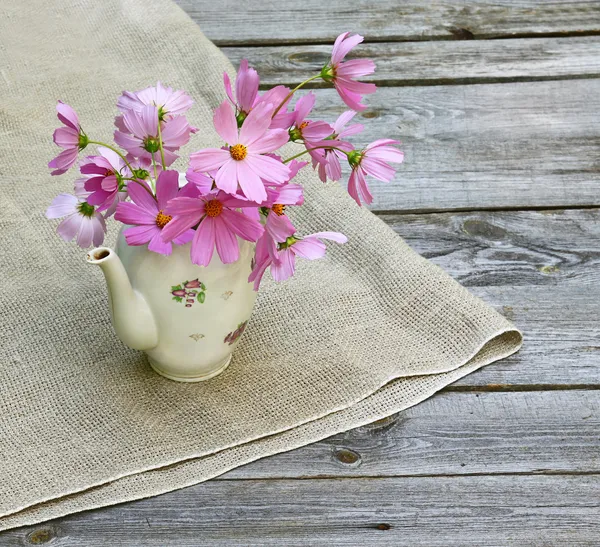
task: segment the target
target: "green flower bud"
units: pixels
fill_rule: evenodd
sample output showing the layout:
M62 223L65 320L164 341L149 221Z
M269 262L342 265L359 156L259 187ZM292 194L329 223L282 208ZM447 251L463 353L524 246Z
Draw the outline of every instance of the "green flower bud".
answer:
M320 73L321 78L325 81L329 83L331 83L335 77L335 73L333 67L329 65L325 65L322 69Z
M236 118L237 124L239 129L243 124L243 123L246 118L248 114L242 111L241 111L237 113Z
M151 153L155 153L159 151L160 147L158 138L149 136L144 139L143 143L143 147L147 152Z
M354 150L348 153L348 161L350 165L354 168L358 166L362 160L363 154L358 151Z
M83 150L88 145L89 141L88 136L81 132L79 133L79 137L78 144L79 150Z
M95 211L95 207L91 205L86 202L81 202L78 207L81 214L88 217L92 217Z

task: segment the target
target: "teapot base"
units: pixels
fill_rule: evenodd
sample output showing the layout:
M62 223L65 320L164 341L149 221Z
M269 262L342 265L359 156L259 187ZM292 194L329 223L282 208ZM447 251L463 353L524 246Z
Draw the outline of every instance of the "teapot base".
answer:
M161 369L159 364L151 358L148 357L149 364L155 372L164 377L171 380L181 382L199 382L211 379L224 371L229 365L233 356L230 354L222 363L218 364L214 370L205 374L197 376L176 376L168 373Z

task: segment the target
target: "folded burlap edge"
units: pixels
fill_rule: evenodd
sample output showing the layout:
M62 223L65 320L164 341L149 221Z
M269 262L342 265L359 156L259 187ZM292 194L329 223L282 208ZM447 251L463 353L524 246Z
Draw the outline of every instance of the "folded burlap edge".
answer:
M522 345L523 337L520 331L505 320L506 327L491 334L475 348L470 358L463 362L449 366L447 371L426 375L402 376L397 374L390 378L379 388L362 398L343 406L315 419L211 453L171 462L112 479L76 492L68 493L24 507L0 516L0 531L38 523L72 514L147 498L195 485L217 477L233 469L263 458L292 450L320 441L333 435L383 419L420 403L448 385L487 365L516 353ZM418 396L405 400L401 398L403 391L399 388L406 383L417 382L421 383L426 378L429 384L425 390L421 384Z

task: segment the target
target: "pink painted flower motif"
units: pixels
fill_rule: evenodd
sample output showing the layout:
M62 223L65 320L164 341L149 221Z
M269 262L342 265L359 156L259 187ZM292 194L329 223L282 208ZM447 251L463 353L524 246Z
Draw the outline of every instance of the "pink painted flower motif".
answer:
M257 203L263 202L267 196L263 181L275 183L284 183L289 177L289 168L281 162L264 154L276 150L288 141L288 133L281 129L268 129L271 119L272 105L261 105L254 108L244 121L239 133L235 116L230 104L226 100L216 109L214 117L214 126L218 133L229 146L224 149L204 149L192 154L190 160L190 166L194 171L209 172L214 169L218 169L215 178L215 183L218 188L230 194L237 194L239 184L245 197Z
M90 193L87 200L89 204L98 207L98 212L106 211L114 205L120 191L124 189L125 185L123 179L123 170L126 166L124 161L113 151L107 148L99 146L98 151L100 155L96 156L89 156L82 161L80 168L81 174L89 176L86 181L84 186L86 191Z
M348 160L352 168L348 184L348 191L359 206L362 202L370 204L373 198L366 181L366 175L370 175L381 181L388 182L392 179L395 174L395 170L388 162L402 163L404 158L404 153L392 145L399 145L401 142L390 139L381 139L369 144L363 151L353 151L349 153Z
M347 237L337 232L319 232L302 238L291 236L284 242L275 247L273 240L267 240L263 238L257 243L257 247L254 267L249 277L249 282L254 282L254 290L258 290L265 271L270 266L271 275L276 282L281 282L293 276L295 272L295 261L297 256L311 260L322 258L325 254L326 246L320 239L328 239L342 244L347 242Z
M156 106L142 106L141 111L129 110L123 116L123 125L128 132L117 130L114 134L115 142L133 156L139 158L154 159L156 163L160 163L160 153L158 133L158 110ZM191 128L184 116L174 116L167 121L161 122L161 134L166 166L171 165L178 157L174 152L189 141Z
M356 46L364 40L363 36L357 34L350 36L347 32L338 36L334 44L331 60L321 71L321 77L327 82L333 83L340 97L349 108L362 112L367 106L361 103L362 95L371 94L376 91L376 86L370 83L358 82L358 78L371 74L375 71L375 63L369 59L355 59L347 61L343 61L346 55Z
M63 240L69 241L75 238L78 245L83 248L87 248L91 245L98 246L102 244L106 231L106 226L102 215L91 205L87 203L83 197L63 193L58 195L47 209L45 216L50 219L64 218L57 228L57 232Z
M165 212L174 217L165 228L162 234L163 241L171 241L187 230L197 225L191 247L191 258L193 263L206 267L211 261L216 245L217 253L223 263L232 263L239 259L239 245L237 237L250 241L257 241L264 232L264 228L259 222L236 210L242 207L257 207L257 204L231 196L220 190L214 190L207 194L197 197L178 197L170 201Z
M179 195L183 195L191 189L179 190L178 172L170 170L161 172L156 182L156 200L152 194L146 182L141 181L137 182L130 181L129 194L132 202L119 203L116 210L115 219L121 222L133 226L123 231L128 245L137 246L148 244L148 250L165 255L170 255L172 251L172 244L161 239L161 233L170 222L172 217L165 213L169 201ZM186 229L173 238L173 242L177 245L182 245L191 241L194 235L194 230Z
M340 159L346 159L347 156L341 150L349 152L353 149L352 145L343 139L361 132L364 128L362 124L353 124L347 127L345 126L350 122L357 112L349 110L341 114L333 125L333 133L330 139L337 140L337 147L342 150L332 149L325 149L316 150L312 157L312 162L313 168L318 168L319 179L323 182L328 180L336 181L340 180L342 175ZM315 143L315 145L324 145L327 143Z
M194 102L188 94L182 90L174 90L170 87L165 87L158 81L156 87L151 86L136 92L123 91L117 102L117 106L121 112L125 113L132 110L141 113L145 106L153 106L157 107L161 121L168 116L172 117L183 114L190 109Z
M248 319L242 323L238 324L237 329L227 334L223 342L232 345L236 342L246 329L248 323Z
M303 140L307 148L312 148L311 142L323 140L332 134L333 130L331 125L323 121L311 121L306 119L314 106L316 99L314 93L310 93L297 100L294 110L294 124L290 131L290 136L293 141Z
M59 175L63 174L71 168L76 162L79 151L84 149L88 143L88 138L82 130L76 113L73 108L59 100L56 107L58 120L65 125L60 127L54 131L53 138L55 144L64 149L58 156L48 163L48 167L53 170L50 175Z

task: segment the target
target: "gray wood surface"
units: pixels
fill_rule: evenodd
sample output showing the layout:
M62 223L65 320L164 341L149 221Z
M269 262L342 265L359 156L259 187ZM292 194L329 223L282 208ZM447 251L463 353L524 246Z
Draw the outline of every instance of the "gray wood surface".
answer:
M311 43L330 42L340 33L350 29L367 36L369 41L400 40L440 40L548 35L574 35L600 32L600 5L594 0L573 1L553 0L474 0L436 0L424 2L420 0L355 0L351 2L336 0L305 0L298 2L275 0L223 0L216 2L201 0L177 0L178 4L197 22L211 40L220 45L242 44Z
M518 39L403 42L379 42L363 44L347 58L368 58L376 61L377 71L363 80L381 85L392 86L482 83L567 79L586 77L597 77L600 73L600 36L587 36L585 37ZM281 84L298 84L319 71L331 57L331 44L323 45L267 46L250 48L246 47L224 47L223 51L237 68L241 59L246 58L259 73L263 87Z
M432 2L383 0L276 2L177 0L208 36L221 45L234 64L247 57L261 72L263 85L299 82L326 60L332 39L345 29L365 34L367 43L355 54L376 59L378 70L371 80L381 86L361 120L367 124L359 146L383 135L401 139L407 158L393 183L373 184L375 199L372 209L417 251L443 268L518 325L526 333L522 352L460 380L432 398L391 418L234 470L216 480L154 498L90 512L0 534L0 545L113 546L317 545L454 546L596 546L600 544L600 84L600 2L544 0L436 0ZM315 113L330 120L343 111L332 90L316 89L320 105Z
M178 547L217 546L377 546L388 547L398 545L431 547L532 546L596 546L600 531L600 482L590 475L570 476L485 475L466 476L299 480L295 479L265 480L213 481L156 498L68 517L30 532L29 545L41 536L50 545L98 547L112 546L129 547L174 545ZM5 546L21 546L28 536L16 531L4 533Z
M384 87L368 99L369 109L362 114L366 129L352 141L360 147L384 135L402 141L406 160L391 183L372 181L373 198L372 210L435 211L536 207L590 206L600 204L600 182L598 156L600 145L600 79L572 80L473 85ZM315 91L319 102L314 116L333 121L343 109L334 90L324 89Z

